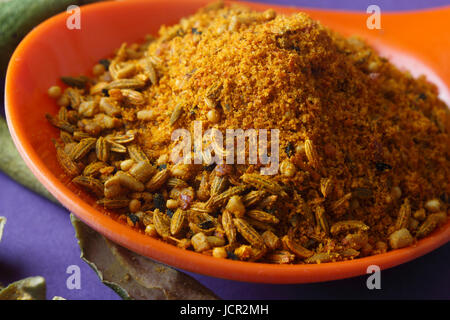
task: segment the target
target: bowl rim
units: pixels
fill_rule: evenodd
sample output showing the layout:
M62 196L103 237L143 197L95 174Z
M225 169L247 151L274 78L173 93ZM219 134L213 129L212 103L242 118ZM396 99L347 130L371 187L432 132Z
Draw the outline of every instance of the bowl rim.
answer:
M277 265L254 262L246 262L215 258L191 251L183 250L167 243L148 237L100 212L80 198L51 172L26 138L25 129L21 126L20 117L17 112L18 105L13 88L18 76L21 65L13 62L26 58L28 48L33 45L33 40L45 36L46 31L58 25L66 17L64 12L45 21L35 28L26 36L15 50L8 67L5 84L5 107L8 126L15 145L27 165L38 179L55 197L62 205L95 230L117 243L133 251L171 266L199 274L239 281L267 283L307 283L341 279L366 274L368 266L377 265L382 270L410 261L431 251L444 244L450 240L450 221L427 237L420 240L413 246L376 255L347 261L320 264L288 265ZM101 2L82 7L84 19L88 19L102 10L116 10L125 6L131 11L134 5L142 5L143 0L132 0L121 2ZM330 16L338 14L346 15L342 12L321 10L301 9L307 12L316 12L320 11ZM168 1L152 0L144 2L150 6L156 3L170 5L179 1ZM272 8L279 9L283 6L243 3L258 8ZM207 1L191 1L199 6ZM359 15L356 13L348 13L352 15Z

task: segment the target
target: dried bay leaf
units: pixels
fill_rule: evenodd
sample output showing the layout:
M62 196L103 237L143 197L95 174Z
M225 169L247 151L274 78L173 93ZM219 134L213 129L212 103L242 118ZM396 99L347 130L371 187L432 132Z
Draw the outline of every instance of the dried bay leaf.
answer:
M60 78L63 83L71 87L75 87L80 89L84 89L89 81L89 78L85 76L80 76L76 77L70 76L63 76Z
M33 277L29 277L12 283L5 287L0 286L0 300L45 300L46 296L46 283L44 278L40 276L35 276ZM0 217L0 242L2 237L4 227L6 223L6 217Z
M128 275L126 271L120 266L110 251L106 244L106 242L102 236L87 226L72 214L70 215L71 221L76 233L81 252L81 257L96 273L104 284L110 287L124 299L129 299L131 298L125 290L121 289L120 284L124 285L127 281Z
M203 286L194 279L181 272L132 252L106 239L101 235L90 228L71 214L71 220L76 232L76 236L81 250L81 258L89 264L97 274L103 283L110 287L124 299L149 300L168 300L172 299L197 300L218 299L211 291Z
M0 241L1 241L3 233L3 230L6 223L6 219L7 221L6 217L1 217L0 215Z
M30 277L14 282L10 284L6 287L0 290L0 300L46 300L46 283L44 278L40 276L36 276L34 277Z
M131 277L139 284L146 288L156 288L161 289L167 300L213 300L218 299L211 291L192 278L181 272L162 264L153 261L145 257L136 254L128 250L109 241L107 241L110 246L111 250L120 263L127 269Z

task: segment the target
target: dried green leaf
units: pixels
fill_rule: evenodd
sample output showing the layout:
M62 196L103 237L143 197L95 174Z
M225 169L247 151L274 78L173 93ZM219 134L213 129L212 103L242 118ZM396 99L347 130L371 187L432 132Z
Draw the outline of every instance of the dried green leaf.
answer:
M6 287L0 290L0 300L46 300L46 283L44 278L39 276L30 277L14 282L10 284Z
M0 240L1 242L4 227L6 223L6 219L7 221L6 217L0 217Z
M363 187L357 187L359 188L355 188L352 192L352 196L358 199L365 200L369 199L373 196L373 192L372 189Z
M75 87L80 89L84 89L89 80L89 78L85 76L72 77L70 76L62 76L61 79L62 82L67 85L71 87Z
M10 136L7 125L4 119L0 117L0 144L2 147L2 161L0 161L0 170L6 173L12 178L26 187L54 202L59 203L44 187L33 175L19 154Z
M149 300L168 300L172 299L197 300L218 299L210 290L204 287L194 279L174 269L141 256L113 243L109 241L76 218L72 213L71 220L76 232L76 236L81 250L81 258L91 266L104 284L110 287L124 299Z

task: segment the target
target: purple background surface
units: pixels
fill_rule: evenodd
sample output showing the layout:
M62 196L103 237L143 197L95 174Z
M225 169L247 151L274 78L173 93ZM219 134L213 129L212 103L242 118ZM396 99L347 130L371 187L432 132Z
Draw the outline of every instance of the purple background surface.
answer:
M8 218L0 248L0 282L4 285L22 278L37 275L45 277L47 284L47 298L57 295L70 299L120 299L113 291L101 283L93 271L80 257L80 252L69 217L68 211L31 192L0 172L0 215ZM381 272L381 290L368 290L366 286L367 276L323 283L296 285L272 285L248 283L225 280L189 273L224 299L450 299L450 243L414 261ZM382 11L411 10L450 5L450 0L431 0L427 1L407 0L396 1L352 0L333 1L283 0L276 1L260 0L262 2L316 8L329 8L343 10L365 11L370 4L379 5ZM78 265L81 270L81 289L67 289L66 282L69 275L66 271L70 265Z

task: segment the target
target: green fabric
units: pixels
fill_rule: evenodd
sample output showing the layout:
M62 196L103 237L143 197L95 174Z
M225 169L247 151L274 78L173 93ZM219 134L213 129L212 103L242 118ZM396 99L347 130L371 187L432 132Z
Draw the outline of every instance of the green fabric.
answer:
M54 202L59 203L45 188L35 177L25 163L19 154L12 140L5 120L0 117L0 145L2 148L2 159L0 162L0 170L7 174L12 178L26 187Z

